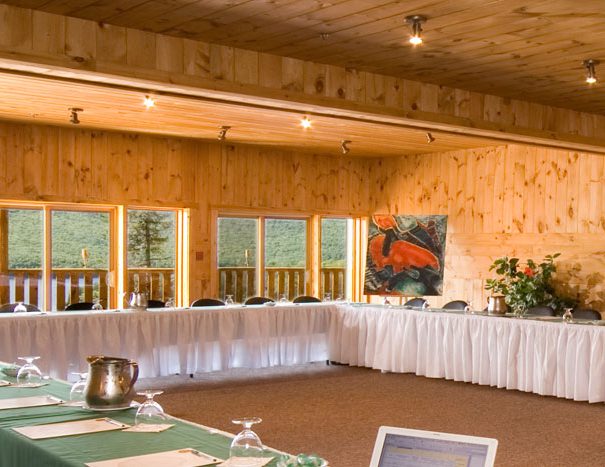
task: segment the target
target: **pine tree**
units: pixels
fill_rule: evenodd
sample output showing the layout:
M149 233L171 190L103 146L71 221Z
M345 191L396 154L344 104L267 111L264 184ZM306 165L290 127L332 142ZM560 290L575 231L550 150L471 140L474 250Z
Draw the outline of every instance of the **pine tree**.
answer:
M159 263L171 260L165 247L168 237L167 233L171 231L171 221L163 212L139 210L129 212L128 221L128 237L129 267L161 267Z

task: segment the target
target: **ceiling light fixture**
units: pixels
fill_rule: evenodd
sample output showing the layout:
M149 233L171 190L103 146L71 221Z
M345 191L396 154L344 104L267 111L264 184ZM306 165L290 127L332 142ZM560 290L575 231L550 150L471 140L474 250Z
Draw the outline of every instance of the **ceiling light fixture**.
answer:
M301 119L300 124L305 130L310 128L311 126L311 122L307 116L305 116Z
M597 79L595 69L595 65L599 65L600 61L592 59L587 59L582 62L583 65L586 69L586 83L591 84L597 83Z
M224 141L226 138L227 131L231 129L231 126L221 126L220 131L219 129L218 140L220 141Z
M81 108L76 108L72 107L68 109L70 112L70 123L76 125L80 123L78 112L82 112L84 110Z
M349 153L350 152L350 148L347 146L353 141L349 140L342 140L341 143L341 150L343 155L345 155Z
M143 104L147 109L148 110L153 107L155 106L155 100L151 97L148 95L146 95L144 99Z
M429 144L435 141L435 137L429 132L426 133L427 143Z
M405 17L405 22L411 25L412 31L409 41L412 45L418 45L423 43L423 40L421 36L422 30L422 24L427 21L427 17L420 15L412 15Z

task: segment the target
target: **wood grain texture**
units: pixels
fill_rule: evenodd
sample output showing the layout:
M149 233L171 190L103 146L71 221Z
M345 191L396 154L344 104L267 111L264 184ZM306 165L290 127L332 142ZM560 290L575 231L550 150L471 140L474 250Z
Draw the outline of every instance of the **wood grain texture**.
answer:
M431 304L438 306L455 299L471 299L478 308L484 308L488 294L484 289L486 279L494 276L488 269L494 259L505 255L540 260L547 254L562 253L558 261L557 288L572 298L579 296L583 305L605 311L605 253L602 246L605 239L605 209L603 188L605 181L602 156L518 145L503 146L384 160L383 173L371 181L382 192L376 211L400 214L444 214L448 216L444 297L428 297Z

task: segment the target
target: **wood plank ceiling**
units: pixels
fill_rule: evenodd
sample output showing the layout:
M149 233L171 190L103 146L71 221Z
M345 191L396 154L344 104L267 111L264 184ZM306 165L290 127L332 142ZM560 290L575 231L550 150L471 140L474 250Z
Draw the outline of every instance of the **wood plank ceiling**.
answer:
M227 131L225 142L257 144L276 147L295 147L299 150L324 154L342 155L341 140L350 140L348 157L396 156L408 154L419 154L502 144L501 141L471 136L432 131L431 135L434 141L429 141L426 130L407 128L401 126L310 114L311 128L305 131L300 124L302 115L297 112L255 107L248 107L198 98L164 94L155 96L156 106L147 111L143 104L144 94L137 90L128 89L9 73L0 73L0 89L10 89L12 92L0 92L0 119L36 122L57 125L71 125L69 107L84 109L79 115L80 127L150 133L210 140L217 140L222 125L233 127Z
M119 25L319 62L357 68L362 70L590 112L605 113L602 85L586 86L582 60L590 58L603 60L603 71L596 69L605 79L605 11L602 0L573 1L569 0L416 0L398 1L374 0L130 0L5 0L4 3ZM409 29L402 20L409 14L422 14L430 18L424 27L424 44L414 48L407 43Z

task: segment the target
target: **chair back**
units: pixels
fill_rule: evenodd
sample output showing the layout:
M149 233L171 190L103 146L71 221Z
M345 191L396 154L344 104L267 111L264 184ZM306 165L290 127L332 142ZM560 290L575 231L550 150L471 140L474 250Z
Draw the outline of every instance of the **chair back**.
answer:
M67 305L64 310L67 311L75 311L88 310L92 310L93 308L93 303L91 302L78 302Z
M270 302L271 302L275 301L267 297L255 296L256 297L251 297L247 299L244 303L246 305L261 305Z
M164 308L165 306L165 302L160 300L155 300L149 299L151 300L148 300L147 308Z
M532 307L527 310L527 314L531 315L542 316L556 316L556 314L554 310L549 306L535 306L537 307Z
M587 308L577 308L572 311L573 317L578 319L601 320L602 318L601 313L595 310Z
M17 303L10 303L8 304L4 304L0 306L0 313L10 313L14 312L14 308L19 304ZM32 312L41 311L37 306L29 304L23 303L23 304L26 308L28 312Z
M426 302L426 300L422 298L413 298L405 303L404 305L407 306L419 308L422 308L423 306Z
M313 296L303 295L295 298L294 297L293 303L319 303L322 301L318 298Z
M197 307L218 306L225 306L224 302L218 299L210 298L202 298L195 300L191 303L191 307Z
M468 305L469 304L465 301L461 300L456 300L446 303L443 307L443 309L456 310L465 310L465 309Z

